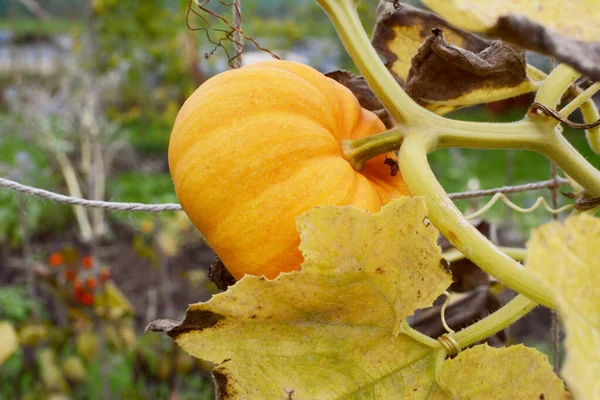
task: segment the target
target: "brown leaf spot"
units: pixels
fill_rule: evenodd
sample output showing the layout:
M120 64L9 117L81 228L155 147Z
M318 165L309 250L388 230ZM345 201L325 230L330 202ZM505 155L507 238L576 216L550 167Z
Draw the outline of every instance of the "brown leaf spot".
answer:
M236 391L229 385L229 377L226 368L222 366L220 366L212 370L212 375L215 388L215 398L218 400L224 400L232 398L236 395Z
M376 269L376 273L381 274L383 274L385 271L381 268L380 267Z
M226 318L221 315L205 310L198 310L188 309L188 310L184 319L180 324L176 321L164 319L160 320L156 320L152 322L146 327L145 331L157 331L167 333L172 339L176 340L179 335L192 330L203 330L209 328L215 327L219 321L220 321Z
M450 272L451 272L450 267L450 263L446 259L442 257L440 260L440 264L445 271Z
M452 243L456 243L458 240L457 236L456 235L453 231L449 231L448 234L448 238L451 244Z

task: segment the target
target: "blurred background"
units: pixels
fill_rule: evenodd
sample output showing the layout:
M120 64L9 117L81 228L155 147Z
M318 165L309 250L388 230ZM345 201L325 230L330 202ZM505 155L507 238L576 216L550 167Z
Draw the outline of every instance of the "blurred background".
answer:
M167 149L170 131L178 109L195 88L211 76L228 69L233 45L222 37L225 26L216 13L231 21L231 8L214 0L205 5L211 12L188 13L188 0L0 0L0 175L34 187L88 199L151 203L176 202L167 164ZM210 367L180 351L166 335L142 334L146 323L157 318L181 319L188 304L206 300L217 291L207 272L214 256L182 212L166 212L158 214L93 210L57 204L0 189L0 399L212 399ZM325 73L342 68L356 72L324 13L315 1L243 0L243 30L265 48L286 59L307 63ZM448 193L550 179L550 164L542 155L513 151L474 151L454 149L433 153L430 161ZM499 204L485 218L511 237L512 242L522 245L531 227L551 219L545 211L515 215ZM513 99L461 110L451 117L470 120L507 121L520 119L533 99L528 95ZM359 8L367 33L374 29L376 0L362 1ZM600 158L592 155L581 132L566 131L568 138L598 167ZM245 64L271 57L246 40ZM529 206L548 190L512 195L513 200L523 206ZM484 200L457 201L462 210L480 208ZM529 61L548 71L549 60L533 54ZM534 345L547 349L544 332L532 338Z

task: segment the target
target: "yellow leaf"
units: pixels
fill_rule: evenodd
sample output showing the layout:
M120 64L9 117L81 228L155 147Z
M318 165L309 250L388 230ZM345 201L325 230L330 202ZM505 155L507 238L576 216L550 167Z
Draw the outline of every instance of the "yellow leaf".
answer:
M133 315L134 309L130 302L114 283L107 281L104 285L101 291L99 291L95 298L94 305L95 311L99 316L111 319L117 319Z
M600 49L598 38L600 34L600 28L597 23L600 18L600 8L596 0L565 1L561 0L508 0L500 1L478 0L422 0L426 6L456 26L474 32L481 32L547 55L553 56L595 79L600 81L600 69L598 65Z
M446 390L435 381L437 360L442 347L433 339L406 335L399 324L417 308L427 307L452 283L436 243L437 231L426 219L427 212L423 198L406 197L390 202L376 215L350 207L322 207L313 209L296 219L302 241L300 247L305 260L301 271L283 274L273 280L247 275L226 291L215 296L208 302L191 305L182 323L162 319L151 323L147 329L167 332L187 353L219 365L213 371L218 399L360 399L422 399L427 398L450 399L453 387ZM548 366L532 364L527 374L533 386L545 393L540 376L559 382L557 376L547 377ZM494 391L502 397L505 381L496 379L498 371L490 367L485 375ZM452 366L445 361L438 372Z
M19 341L23 344L29 346L35 346L42 341L48 337L49 333L49 328L47 325L35 323L25 323L20 327L19 332Z
M97 336L92 332L84 332L77 337L75 343L77 351L84 359L89 360L93 360L97 355L100 349L99 342Z
M0 321L0 365L6 361L19 347L17 334L14 327L11 322L5 321Z
M528 245L527 266L539 275L540 280L546 284L548 289L554 294L560 315L564 322L566 333L565 344L568 352L562 373L574 394L581 399L600 399L600 391L600 320L600 259L598 251L600 247L600 219L584 214L569 217L563 222L551 222L536 229Z
M40 371L41 380L48 391L52 392L54 391L67 392L69 387L61 369L57 363L55 350L49 348L41 348L36 354Z
M159 232L157 237L158 243L165 256L172 257L176 256L179 250L179 245L177 239L177 233L171 231L165 230L161 230L163 231Z
M351 207L318 207L297 218L301 241L300 249L305 259L302 268L306 275L331 276L335 278L332 283L340 290L340 279L357 280L360 287L352 286L352 290L361 291L371 304L382 305L370 299L381 299L395 314L395 318L385 321L386 326L393 321L394 333L398 333L400 323L417 308L428 307L453 282L437 244L438 232L426 219L427 211L423 198L401 198L374 215ZM349 319L343 322L356 321L356 309L350 309ZM419 284L408 283L419 279ZM373 294L366 296L367 291Z
M386 60L386 65L399 81L405 84L405 88L409 94L437 113L443 114L461 107L505 99L536 90L538 86L536 82L543 79L544 74L524 62L524 56L509 48L500 56L489 54L499 46L468 32L453 27L439 17L429 12L403 4L401 8L395 8L392 2L382 2L378 8L378 18L373 38L373 45ZM444 47L456 52L460 49L462 53L448 59L449 51L444 51L445 55L431 60L428 70L432 65L446 72L417 70L414 57L419 53L427 53L427 57L435 56L435 50L421 48L431 35L434 28L440 28L443 32L447 43ZM485 64L484 68L476 69L479 64ZM470 59L467 66L463 64Z
M70 380L76 382L81 382L85 380L87 375L86 373L86 369L80 357L73 355L69 355L62 363L62 369L65 376Z
M551 366L548 362L547 357L536 350L519 345L505 348L493 348L486 345L480 345L460 353L456 358L445 361L438 375L438 383L454 399L486 400L499 399L567 399L571 397L565 390L562 381L554 374Z

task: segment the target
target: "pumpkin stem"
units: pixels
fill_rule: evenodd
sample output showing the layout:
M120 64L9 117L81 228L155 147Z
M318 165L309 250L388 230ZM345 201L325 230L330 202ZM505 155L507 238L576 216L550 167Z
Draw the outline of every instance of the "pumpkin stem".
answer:
M356 171L360 171L363 167L365 162L369 159L379 155L398 150L406 134L397 126L389 130L363 138L354 140L346 140L342 141L341 148L342 155L352 166Z

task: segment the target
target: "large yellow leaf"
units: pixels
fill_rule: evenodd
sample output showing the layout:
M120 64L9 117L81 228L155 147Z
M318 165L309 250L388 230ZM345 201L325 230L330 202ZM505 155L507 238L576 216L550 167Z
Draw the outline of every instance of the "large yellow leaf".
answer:
M528 246L527 266L538 274L540 278L555 295L557 305L565 325L567 356L562 373L573 392L582 399L600 399L600 324L600 219L584 214L569 217L563 222L552 222L538 228L534 232Z
M18 340L17 334L11 322L7 321L0 321L0 366L7 359L17 350L19 345Z
M394 200L375 215L350 207L318 207L297 218L305 261L300 271L283 274L274 280L247 275L224 293L216 295L208 302L191 305L183 322L161 320L153 322L147 329L167 332L186 351L192 355L218 364L213 373L219 399L452 399L458 389L447 382L436 383L436 362L441 346L425 344L404 333L400 323L417 308L429 306L452 281L436 243L437 231L425 218L427 214L423 198L406 198ZM531 370L526 373L531 390L525 388L524 393L544 393L547 398L564 398L560 381L551 371L547 361L541 359L527 364ZM498 370L514 368L515 360L492 359L494 367L478 374L470 367L473 375L486 380L487 398L513 398L505 388L506 374ZM445 361L439 368L438 373L455 365ZM456 374L452 369L445 376Z
M559 60L571 65L578 70L596 80L600 80L600 41L600 28L598 24L600 17L600 7L597 0L566 1L562 0L508 0L500 1L478 0L422 0L425 5L454 25L475 32L479 32L494 36L532 50L555 57Z
M538 86L536 82L543 79L543 73L526 64L524 54L500 43L493 43L468 32L453 27L435 14L406 5L396 8L392 2L382 2L378 8L378 18L372 41L375 48L386 59L386 65L411 96L436 112L442 114L460 107L505 99L536 90ZM446 41L438 40L435 44L426 42L431 37L433 28L442 29ZM423 65L424 55L429 58L426 69L418 68ZM420 62L415 64L418 52L421 56Z

